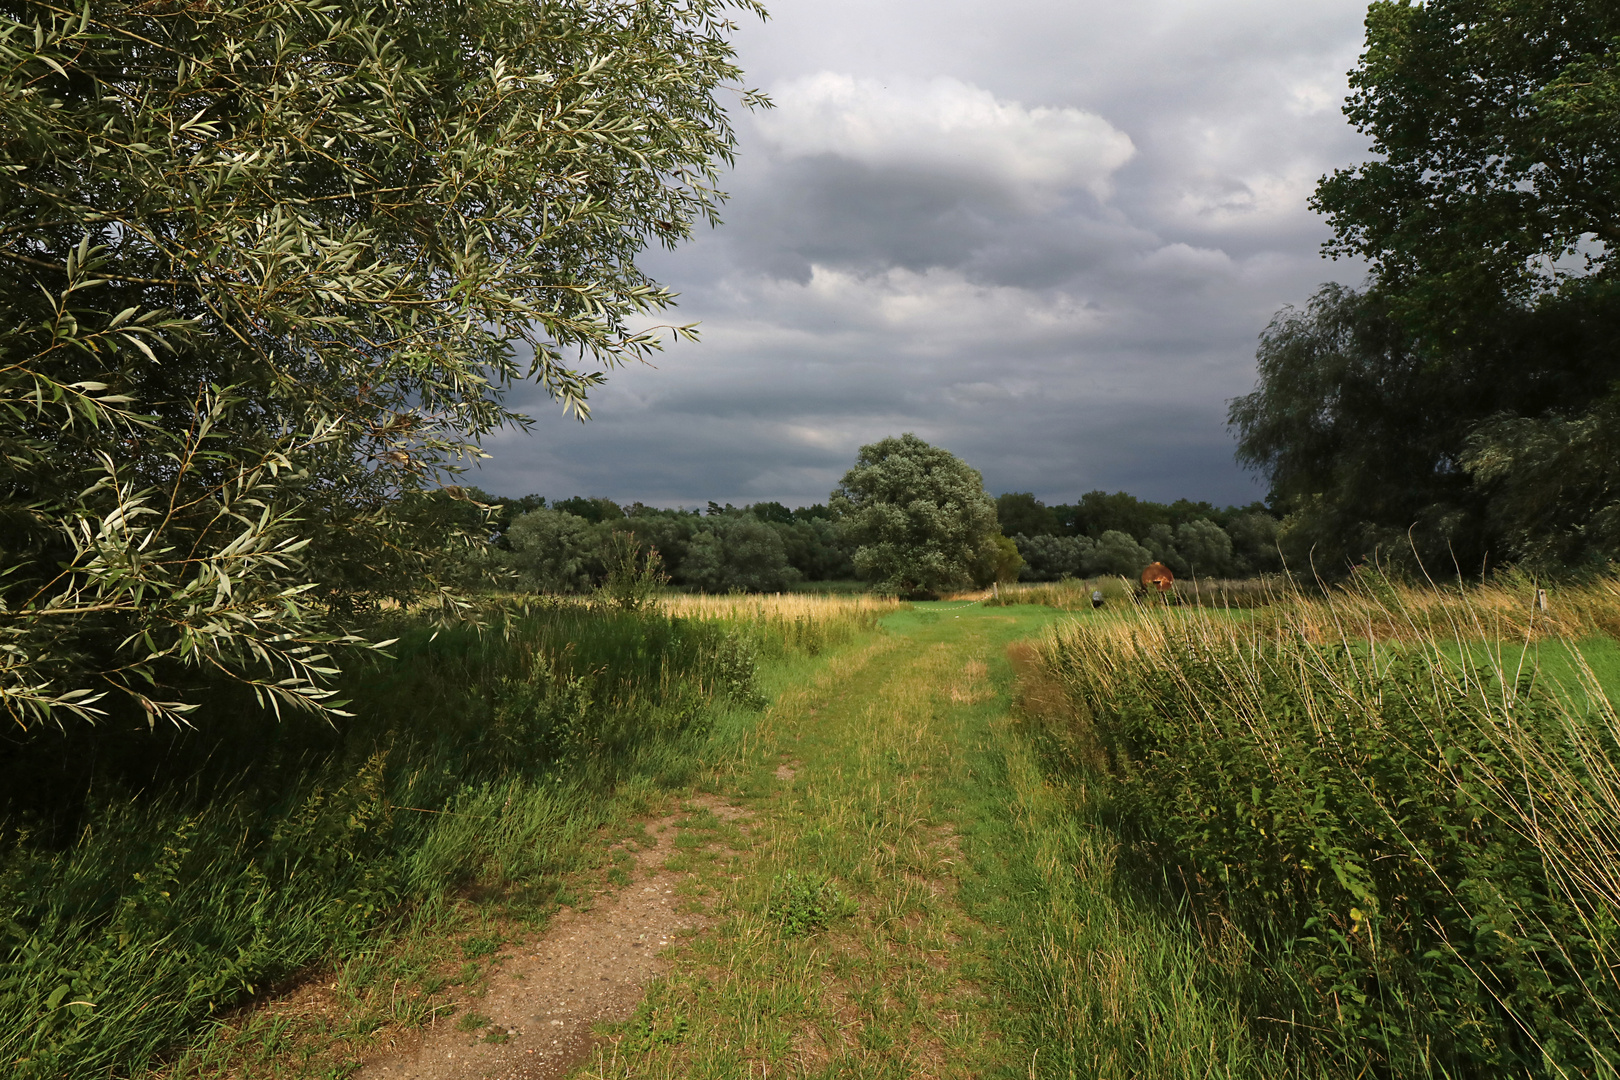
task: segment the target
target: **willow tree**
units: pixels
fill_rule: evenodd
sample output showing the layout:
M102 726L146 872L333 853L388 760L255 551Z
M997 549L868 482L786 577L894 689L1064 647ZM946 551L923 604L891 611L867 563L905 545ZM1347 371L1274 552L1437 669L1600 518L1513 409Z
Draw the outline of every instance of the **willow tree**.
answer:
M432 553L419 531L445 499L427 497L496 430L530 423L507 403L507 390L528 380L583 419L587 394L613 366L640 360L683 327L647 328L672 299L634 261L651 243L675 244L721 203L714 179L735 145L721 94L742 91L729 40L733 12L764 13L753 0L475 0L446 4L336 5L315 0L148 1L66 5L0 2L0 703L22 727L128 707L151 718L181 718L193 683L221 675L251 683L269 703L329 709L330 644L348 639L330 616L358 598L407 593L432 579Z
M858 574L882 590L910 598L934 598L946 591L976 583L989 585L1005 567L1015 580L1022 561L1012 566L995 539L1000 536L995 504L984 491L981 474L951 453L908 433L860 447L855 464L844 476L828 503L846 542L855 547L853 562Z

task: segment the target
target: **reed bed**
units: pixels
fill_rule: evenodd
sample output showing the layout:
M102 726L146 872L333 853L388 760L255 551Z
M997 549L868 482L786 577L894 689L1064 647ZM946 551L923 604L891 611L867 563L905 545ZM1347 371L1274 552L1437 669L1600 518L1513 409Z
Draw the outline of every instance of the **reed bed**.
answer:
M1177 580L1166 594L1148 593L1135 583L1123 577L1069 578L1057 582L1008 584L999 587L999 595L984 594L986 606L1039 605L1064 610L1091 610L1093 606L1092 592L1102 592L1105 606L1125 603L1168 603L1183 606L1235 609L1247 609L1268 606L1287 593L1287 585L1279 579L1197 579Z
M1041 725L1054 769L1088 778L1106 790L1126 881L1188 913L1213 950L1234 958L1234 990L1261 1041L1287 1050L1304 1071L1341 1075L1614 1077L1620 1064L1620 730L1612 700L1574 642L1616 625L1620 592L1612 580L1549 593L1545 611L1531 582L1514 580L1468 589L1420 588L1369 575L1319 598L1285 593L1252 620L1186 607L1116 609L1055 626L1037 648L1043 676L1062 690ZM1535 661L1537 643L1552 640L1570 658L1580 692L1543 676Z
M723 623L744 629L763 654L775 655L785 648L813 655L826 648L852 641L857 634L875 627L880 619L900 609L899 600L866 594L667 594L658 601L660 610L675 618Z
M1347 639L1405 642L1415 644L1464 640L1577 641L1597 635L1620 637L1620 582L1612 578L1559 586L1543 586L1526 575L1508 574L1479 585L1415 584L1395 581L1368 571L1316 598L1293 589L1282 590L1274 610L1272 633L1300 633L1316 644L1330 645Z

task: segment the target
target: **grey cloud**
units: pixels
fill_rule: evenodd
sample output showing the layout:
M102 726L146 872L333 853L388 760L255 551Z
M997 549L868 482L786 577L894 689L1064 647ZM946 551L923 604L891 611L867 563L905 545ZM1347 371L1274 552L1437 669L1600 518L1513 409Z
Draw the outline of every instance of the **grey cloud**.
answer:
M741 58L753 85L798 87L801 131L745 118L725 226L673 253L649 252L644 267L683 294L674 321L702 320L703 342L674 346L657 367L616 373L593 400L595 418L586 427L553 419L555 407L539 400L534 435L501 437L474 481L496 491L599 494L675 505L777 498L790 503L823 500L863 442L909 429L950 448L982 470L992 490L1029 490L1061 500L1100 486L1155 497L1249 501L1258 489L1233 463L1225 401L1252 387L1255 338L1279 306L1304 301L1322 280L1359 281L1360 267L1322 263L1316 251L1328 230L1303 204L1318 175L1365 153L1336 109L1359 39L1360 1L1148 0L1138 3L937 0L925 10L896 0L776 0L776 22L740 33ZM1076 141L1064 157L1028 142L1052 122ZM973 138L959 145L947 137L956 110L977 111ZM1007 149L1011 162L972 161L986 146Z
M879 168L825 154L780 164L770 171L771 199L743 203L732 216L739 254L794 280L807 281L813 262L870 270L895 265L921 271L935 266L959 266L995 235L998 220L1006 220L1009 211L993 186L923 169Z

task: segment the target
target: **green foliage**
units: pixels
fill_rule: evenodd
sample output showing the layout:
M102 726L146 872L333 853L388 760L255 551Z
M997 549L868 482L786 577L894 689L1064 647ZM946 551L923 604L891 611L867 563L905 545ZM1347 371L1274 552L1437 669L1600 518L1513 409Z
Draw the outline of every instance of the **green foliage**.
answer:
M1328 1069L1389 1075L1598 1076L1614 1071L1620 1026L1620 975L1612 960L1620 940L1620 893L1614 889L1614 781L1620 770L1612 707L1583 712L1488 647L1450 647L1431 639L1406 647L1342 639L1322 646L1312 621L1275 607L1276 623L1230 623L1219 616L1149 617L1074 627L1047 640L1048 668L1067 688L1075 715L1053 733L1071 767L1106 774L1115 823L1125 841L1124 862L1142 886L1169 889L1168 902L1185 905L1216 947L1224 925L1241 934L1240 991L1258 1035ZM1372 582L1357 602L1389 625L1423 625L1392 588Z
M709 592L772 592L785 590L804 580L849 580L855 572L839 530L822 506L791 512L777 504L760 504L740 510L719 508L713 516L634 505L619 518L600 508L615 505L608 501L574 498L539 507L510 520L488 562L515 574L520 587L536 592L565 595L583 593L602 586L622 560L621 546L634 541L644 553L657 553L662 572L677 585ZM597 509L592 520L563 508ZM542 503L546 500L532 495L528 501Z
M555 604L490 619L491 629L411 627L389 658L378 657L346 671L342 686L357 701L352 717L275 719L215 702L184 731L45 729L8 748L0 772L0 1056L8 1077L66 1079L139 1073L219 1015L310 965L372 949L404 920L470 881L508 890L516 902L544 903L605 815L613 785L631 775L679 782L688 776L720 696L739 706L760 705L756 652L796 652L792 638L764 620L740 626L578 604ZM469 959L492 954L501 940L485 932L463 946Z
M648 507L638 504L630 508L628 520L613 527L630 533L645 546L658 551L671 578L678 582L683 581L684 565L689 543L703 521L701 515L676 509L668 510Z
M1603 568L1620 561L1620 393L1612 393L1572 420L1555 417L1500 417L1482 424L1470 437L1462 464L1489 495L1489 512L1493 531L1505 541L1509 555L1531 569L1544 573L1573 568Z
M1240 513L1231 517L1225 528L1232 544L1236 572L1242 574L1262 574L1273 573L1283 568L1278 542L1279 522L1269 513L1261 511Z
M780 502L772 501L753 504L744 508L745 512L750 514L759 520L774 525L791 525L796 519L793 511Z
M1506 557L1532 561L1542 571L1589 565L1606 557L1603 484L1564 483L1561 470L1604 467L1601 406L1620 374L1620 297L1613 255L1620 237L1613 208L1620 192L1615 96L1620 10L1588 0L1435 0L1422 4L1381 0L1368 10L1366 48L1353 75L1346 115L1372 142L1370 161L1322 179L1312 203L1334 226L1328 253L1367 259L1374 273L1366 295L1327 285L1303 313L1285 309L1262 337L1258 389L1233 403L1230 420L1240 433L1239 459L1268 476L1274 504L1289 516L1280 540L1295 564L1337 576L1365 558L1475 574Z
M577 496L557 501L552 504L552 509L576 516L591 524L597 524L607 521L617 521L626 518L624 510L610 499L600 497L590 498Z
M662 561L656 549L644 550L631 534L615 531L609 534L606 548L607 573L597 593L599 601L609 607L625 611L639 611L649 607L668 580L662 569Z
M1104 531L1098 539L1085 565L1085 571L1088 575L1103 575L1122 576L1135 579L1153 559L1152 551L1137 542L1126 532L1115 530Z
M993 583L1009 583L1018 580L1024 564L1018 545L1011 539L1003 535L992 536L990 542L974 571L975 584L983 588Z
M547 508L547 499L543 496L531 494L518 498L492 495L473 485L462 489L468 498L492 509L488 520L489 532L496 546L505 548L504 535L516 518L535 510Z
M853 563L862 577L880 588L907 597L927 597L971 582L975 565L995 557L986 551L998 531L994 505L984 491L981 475L950 453L909 434L861 447L856 461L828 502L848 541L856 547Z
M780 530L748 514L727 513L705 519L704 525L689 541L681 570L681 582L709 592L778 592L800 579L799 573L789 564L787 550Z
M1460 405L1460 389L1445 371L1428 364L1389 315L1382 299L1329 285L1318 292L1304 311L1284 309L1263 333L1258 354L1259 382L1255 392L1232 402L1229 418L1239 434L1238 459L1268 477L1273 498L1290 512L1280 538L1294 567L1336 575L1367 556L1398 560L1413 555L1446 571L1453 568L1451 555L1472 569L1484 555L1478 495L1455 459L1470 424L1480 417Z
M501 562L516 572L521 586L535 592L566 595L586 592L601 578L605 568L604 535L584 519L556 508L534 510L515 519L505 533L505 540L509 550L500 556Z
M0 12L0 505L6 548L0 588L0 703L18 725L126 713L179 720L210 678L237 677L273 704L330 711L331 633L321 617L402 592L432 594L444 537L404 494L430 491L496 429L529 422L504 403L509 386L530 379L579 414L605 369L648 356L664 332L639 328L671 298L634 263L648 243L674 244L718 208L717 171L730 158L734 135L716 95L739 78L728 42L731 11L760 12L750 0L625 8L579 0L534 5L491 0L441 7L387 3L352 11L300 0L156 7L122 0L72 9L10 5Z
M774 525L782 539L789 565L808 581L846 581L855 578L855 569L850 551L835 522L818 506L809 509L823 512L818 515L805 513L802 507L796 514L793 523Z
M1616 58L1620 51L1620 9L1593 0L1432 0L1423 4L1379 0L1368 9L1366 48L1351 78L1352 94L1344 111L1359 131L1372 138L1372 161L1323 178L1312 203L1335 228L1329 252L1367 258L1405 324L1433 343L1460 337L1469 346L1490 340L1505 305L1529 306L1548 291L1606 291L1620 232L1613 210L1620 198L1620 135L1616 135ZM1554 263L1572 255L1575 265Z
M1154 561L1164 563L1177 577L1230 577L1237 571L1238 565L1231 536L1214 522L1202 518L1182 523L1173 530L1168 524L1155 524L1141 540ZM1100 556L1094 555L1089 568L1102 573Z
M478 960L496 953L505 942L499 935L479 934L471 936L462 942L461 949L463 957L468 960Z
M489 1025L492 1021L490 1017L475 1010L470 1010L456 1018L456 1030L469 1033L479 1030Z
M1179 575L1195 574L1200 577L1230 577L1266 574L1282 568L1277 546L1277 521L1262 504L1220 509L1208 503L1182 499L1168 505L1139 499L1126 493L1094 491L1085 494L1077 504L1048 506L1026 493L1008 493L997 498L998 514L1004 534L1014 539L1025 564L1021 581L1056 581L1071 577L1139 572L1121 568L1138 556L1114 537L1103 554L1098 554L1098 544L1104 533L1122 533L1148 552L1148 560L1163 561Z
M1228 520L1240 513L1264 512L1262 504L1221 509L1205 501L1177 500L1171 503L1159 503L1141 499L1124 492L1107 493L1097 490L1084 494L1078 503L1070 505L1056 505L1049 508L1062 526L1060 531L1069 535L1084 535L1096 539L1105 531L1114 530L1126 532L1135 537L1143 537L1154 524L1165 524L1174 528L1187 521L1206 518L1224 526Z
M644 1003L637 1011L637 1015L628 1023L626 1033L620 1042L619 1047L628 1052L645 1054L666 1046L676 1046L684 1041L690 1028L690 1021L685 1014L674 1008L652 1006Z
M1055 581L1083 575L1092 561L1091 556L1096 544L1088 537L1038 535L1028 536L1020 534L1013 538L1024 563L1019 579L1027 581Z
M773 879L767 904L767 916L789 937L802 936L824 930L836 919L853 913L854 905L833 882L816 873L787 871Z
M997 496L995 501L998 521L1003 534L1010 538L1021 535L1029 537L1059 535L1061 526L1056 513L1031 493L1012 492Z

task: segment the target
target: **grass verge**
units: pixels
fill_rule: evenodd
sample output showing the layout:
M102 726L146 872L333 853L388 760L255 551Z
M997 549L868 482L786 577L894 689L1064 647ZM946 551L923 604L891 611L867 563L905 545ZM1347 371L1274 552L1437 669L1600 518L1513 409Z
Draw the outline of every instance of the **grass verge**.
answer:
M69 731L20 746L5 762L6 812L0 840L0 1066L17 1078L128 1075L157 1066L177 1075L206 1075L259 1062L283 1066L293 1046L307 1075L340 1075L354 1065L352 1051L381 1027L430 1021L448 985L475 985L490 961L478 945L544 918L571 877L591 867L595 838L691 779L706 762L745 742L762 696L757 657L802 655L853 634L870 618L827 600L824 626L806 611L788 634L768 620L615 612L557 603L502 618L484 632L409 630L388 660L357 667L344 676L355 716L334 727L221 706L186 732ZM299 988L306 1008L237 1013L244 1005Z
M1206 956L1195 989L1233 1004L1261 1061L1281 1055L1260 1074L1613 1076L1620 1037L1620 826L1620 747L1614 710L1599 674L1612 664L1612 645L1594 668L1571 640L1614 619L1612 581L1565 592L1544 609L1523 582L1472 590L1423 590L1367 578L1320 601L1296 596L1242 621L1187 609L1124 612L1067 622L1045 637L1034 660L1039 740L1053 775L1075 793L1075 820L1096 822L1131 896L1192 921ZM1053 958L1054 993L1097 977L1081 971L1063 977Z

